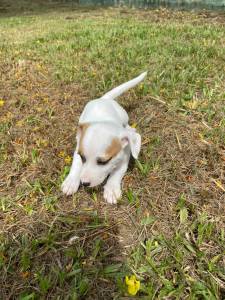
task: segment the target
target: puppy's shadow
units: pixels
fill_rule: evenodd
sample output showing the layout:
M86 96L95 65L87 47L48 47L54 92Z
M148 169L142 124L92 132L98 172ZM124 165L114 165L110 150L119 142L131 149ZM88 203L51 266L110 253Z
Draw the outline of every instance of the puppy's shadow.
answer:
M133 170L135 166L135 159L131 156L128 166L128 171L133 171Z
M43 299L43 295L39 285L39 277L35 277L31 275L40 270L40 278L47 278L52 283L45 292L45 299L56 298L65 299L69 299L72 290L75 290L80 299L108 299L108 293L112 294L116 292L117 288L113 279L102 280L102 274L108 274L107 270L113 265L115 268L115 275L121 272L123 258L120 254L122 251L118 236L119 235L118 222L112 215L108 214L107 218L103 211L99 210L97 215L95 210L83 210L78 208L73 211L61 210L55 215L48 215L47 220L43 216L31 224L26 224L28 233L24 231L18 232L15 239L9 231L6 240L6 246L4 253L5 257L10 257L10 267L13 272L4 267L0 275L1 284L0 295L0 299L21 299L21 294L33 293L35 297ZM28 270L24 274L28 273L25 281L21 273L17 266L23 267L25 265ZM26 242L26 261L24 264L24 243L24 239ZM79 285L80 281L85 283L81 290ZM65 274L63 277L55 274ZM12 286L10 290L8 286Z
M125 109L128 114L132 112L138 107L138 103L132 102L127 102L123 103L122 101L122 105L124 109Z

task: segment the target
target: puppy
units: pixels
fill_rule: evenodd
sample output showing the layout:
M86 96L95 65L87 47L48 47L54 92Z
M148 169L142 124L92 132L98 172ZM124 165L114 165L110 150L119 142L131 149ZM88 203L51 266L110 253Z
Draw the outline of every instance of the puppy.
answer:
M104 199L111 204L115 204L121 196L121 181L127 169L130 157L130 153L136 160L141 149L141 136L136 131L128 125L128 116L126 112L114 99L143 80L147 73L146 71L137 77L113 89L100 98L88 102L83 111L80 117L76 139L77 145L74 153L72 165L69 173L62 185L62 190L67 196L77 192L80 184L89 187L94 187L102 183L108 177L107 181L104 187Z

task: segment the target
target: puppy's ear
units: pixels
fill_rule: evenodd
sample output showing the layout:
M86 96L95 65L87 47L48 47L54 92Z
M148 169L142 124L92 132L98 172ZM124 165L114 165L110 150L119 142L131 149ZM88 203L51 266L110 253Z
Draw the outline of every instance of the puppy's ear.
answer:
M141 148L141 138L140 134L137 133L135 129L129 127L125 129L121 136L121 143L123 148L124 148L129 144L131 151L132 156L136 159L137 159Z
M77 147L80 151L81 149L79 148L82 148L82 143L85 133L88 128L90 124L88 123L82 123L78 125L77 133L76 135Z

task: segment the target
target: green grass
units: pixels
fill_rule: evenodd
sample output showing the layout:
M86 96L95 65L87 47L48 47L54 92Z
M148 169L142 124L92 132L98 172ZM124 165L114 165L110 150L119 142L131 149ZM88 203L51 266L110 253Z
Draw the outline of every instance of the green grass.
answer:
M225 32L223 24L214 20L210 13L207 19L196 13L161 10L146 11L117 9L79 9L65 5L49 9L34 10L24 15L19 9L16 16L8 12L0 17L0 70L2 75L0 97L5 102L0 108L0 218L0 278L1 282L0 299L128 299L127 288L124 281L125 276L134 274L141 282L141 288L135 299L223 299L225 294L224 235L224 180L223 169L225 157L225 94L224 90L225 76ZM129 170L124 180L123 196L117 208L103 205L102 188L92 191L82 190L73 197L66 198L60 192L60 185L70 168L65 158L72 155L75 132L74 118L76 121L85 102L100 95L116 85L132 78L145 70L149 70L147 80L120 100L131 116L131 124L135 123L142 135L143 145L140 158Z
M224 242L223 229L218 232L215 228L214 220L209 218L206 214L199 214L195 219L190 222L188 214L188 210L184 207L184 202L179 200L178 211L180 214L180 227L174 228L175 234L172 240L156 232L153 237L142 242L140 247L131 255L130 264L135 271L145 283L142 286L143 291L150 297L145 299L154 299L157 293L157 299L163 299L163 297L171 297L175 299L183 299L184 295L188 295L188 299L220 299L219 290L214 277L221 278L221 285L224 279L224 269L217 264L222 258L223 254L222 250ZM217 252L209 256L205 249L207 242L221 249Z

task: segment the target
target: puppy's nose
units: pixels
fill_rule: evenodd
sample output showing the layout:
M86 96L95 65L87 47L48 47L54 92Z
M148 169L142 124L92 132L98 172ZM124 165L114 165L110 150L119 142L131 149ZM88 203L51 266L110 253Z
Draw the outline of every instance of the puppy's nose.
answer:
M82 182L82 185L86 187L90 186L90 182Z

